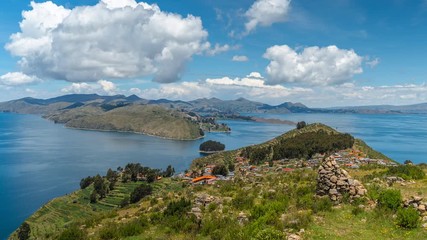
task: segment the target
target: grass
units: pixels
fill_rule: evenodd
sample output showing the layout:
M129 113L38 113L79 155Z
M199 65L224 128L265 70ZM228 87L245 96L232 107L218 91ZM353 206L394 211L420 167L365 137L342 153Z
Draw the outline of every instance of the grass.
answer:
M330 212L326 212L321 216L317 216L313 224L305 231L304 238L307 239L339 239L348 240L371 239L394 239L398 240L407 239L427 239L427 231L420 228L412 230L407 230L397 227L393 218L390 216L381 215L375 211L364 212L357 215L351 214L352 206L348 205Z

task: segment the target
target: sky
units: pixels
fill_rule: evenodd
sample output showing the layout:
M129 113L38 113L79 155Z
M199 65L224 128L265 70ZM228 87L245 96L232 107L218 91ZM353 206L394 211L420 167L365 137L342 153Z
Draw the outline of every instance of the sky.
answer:
M312 107L371 105L387 104L400 105L427 102L427 44L427 0L421 0L242 0L194 0L178 1L162 0L141 2L133 0L55 0L51 1L1 0L0 8L0 102L25 97L45 98L74 93L96 93L101 95L134 94L146 99L156 99L191 100L201 98L237 99L241 97L273 105L289 101L300 102Z

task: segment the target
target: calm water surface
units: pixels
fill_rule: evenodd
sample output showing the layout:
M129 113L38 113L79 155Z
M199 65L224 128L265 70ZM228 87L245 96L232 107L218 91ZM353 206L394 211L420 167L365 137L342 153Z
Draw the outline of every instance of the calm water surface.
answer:
M134 134L74 130L65 128L61 125L56 125L37 116L0 113L0 239L4 239L30 215L50 199L78 189L80 178L99 173L104 174L108 168L115 168L130 162L139 162L146 166L157 168L164 168L171 163L177 171L184 171L195 157L199 157L198 148L202 142L210 139L223 142L228 150L265 141L293 128L292 126L238 121L223 121L231 126L233 133L209 133L204 140L188 141L175 141ZM312 114L292 114L290 115L261 115L264 117L286 119L297 121L303 120L307 122L323 122L341 131L350 133L364 140L374 148L401 162L408 158L416 162L427 162L427 115L388 115Z

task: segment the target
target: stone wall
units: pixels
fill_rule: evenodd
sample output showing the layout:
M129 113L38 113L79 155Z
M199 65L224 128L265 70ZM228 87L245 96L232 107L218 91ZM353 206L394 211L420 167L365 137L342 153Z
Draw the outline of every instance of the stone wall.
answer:
M333 158L329 157L323 160L318 170L317 185L317 189L316 191L317 195L322 196L328 195L333 202L339 202L342 200L343 194L348 193L351 200L355 198L359 198L365 196L367 192L366 188L357 180L351 178L346 170L340 168L339 166Z

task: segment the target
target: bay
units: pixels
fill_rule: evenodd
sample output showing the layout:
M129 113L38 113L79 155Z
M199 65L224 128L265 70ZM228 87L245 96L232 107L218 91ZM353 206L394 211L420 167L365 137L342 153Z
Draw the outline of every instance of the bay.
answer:
M208 133L204 139L193 141L176 141L135 134L87 131L68 129L43 119L38 116L0 113L0 239L4 239L37 209L51 199L71 192L78 189L80 178L99 173L104 175L108 168L116 168L130 162L139 162L143 165L155 168L166 168L170 163L178 172L186 170L194 158L199 157L198 148L203 141L214 140L224 143L227 149L235 149L240 147L264 142L295 127L286 125L237 121L225 121L232 129L232 133ZM427 162L427 115L368 115L346 114L286 114L282 115L262 114L261 117L285 119L294 121L323 122L340 131L350 133L364 140L377 150L400 162L409 159L417 163Z

